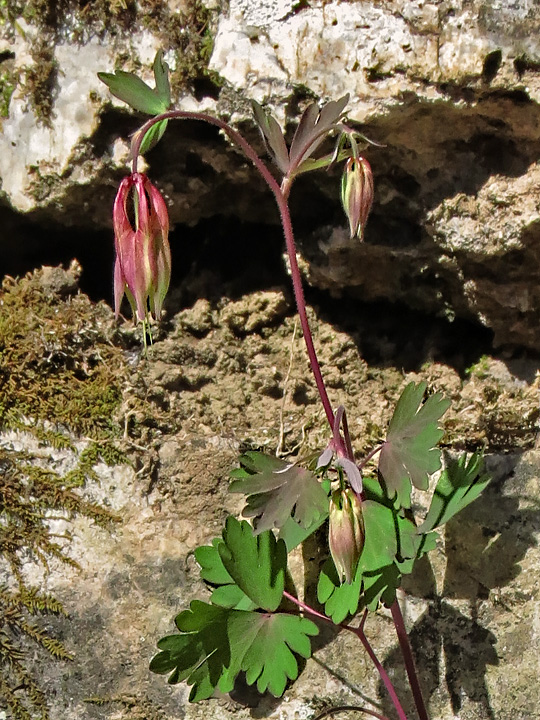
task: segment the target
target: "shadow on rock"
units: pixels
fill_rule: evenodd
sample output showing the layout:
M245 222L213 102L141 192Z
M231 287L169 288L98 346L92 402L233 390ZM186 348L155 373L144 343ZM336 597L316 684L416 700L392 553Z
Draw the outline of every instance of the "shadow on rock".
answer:
M454 714L461 711L465 697L475 704L474 718L490 720L496 718L490 702L486 679L487 667L500 664L496 649L497 637L493 631L483 626L478 617L481 602L488 599L491 591L509 584L520 575L520 564L528 549L536 545L535 532L540 522L540 509L536 500L530 508L523 508L523 500L527 498L520 479L513 476L521 458L517 455L490 459L493 480L479 502L475 502L447 524L444 537L447 562L444 584L441 596L436 596L435 578L429 561L424 557L403 585L408 594L431 598L430 606L414 625L409 635L425 700L429 701L443 682ZM390 673L399 697L404 699L404 711L414 717L415 711L400 650L396 647L385 660L384 666ZM385 714L392 715L393 708L381 682L378 689L383 700ZM463 602L458 609L451 600L467 601L468 613L463 612ZM512 612L511 608L502 605L502 612Z

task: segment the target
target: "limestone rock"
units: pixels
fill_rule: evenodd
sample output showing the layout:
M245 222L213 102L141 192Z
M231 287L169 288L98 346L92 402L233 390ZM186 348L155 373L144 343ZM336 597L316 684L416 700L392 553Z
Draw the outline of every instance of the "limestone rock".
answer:
M539 350L538 242L540 231L538 196L538 161L540 142L540 13L536 4L521 0L511 3L489 0L314 2L300 5L284 0L232 0L226 9L211 8L200 33L208 33L209 69L189 83L174 85L174 101L184 109L207 109L241 125L260 152L264 152L251 119L249 100L262 101L291 132L310 97L324 101L350 93L349 120L379 145L365 148L375 174L376 199L363 246L348 241L338 202L338 173L320 174L300 180L291 198L309 281L334 293L403 303L431 314L464 317L493 331L495 344ZM145 79L151 81L149 67L157 47L163 47L173 72L178 73L183 57L174 44L180 36L153 21L149 8L143 2L128 24L110 22L96 31L79 29L85 18L74 11L57 18L40 83L49 88L47 117L42 115L31 86L41 65L35 50L42 41L41 27L26 16L3 24L0 52L4 94L0 163L4 203L43 222L96 229L110 227L110 207L118 179L128 168L129 137L139 121L108 93L95 74L100 70L142 67ZM176 123L169 131L167 149L158 146L148 157L150 171L169 201L172 223L196 225L201 219L227 215L275 225L277 217L272 199L248 163L218 134L193 123ZM192 7L186 2L153 4L172 18Z

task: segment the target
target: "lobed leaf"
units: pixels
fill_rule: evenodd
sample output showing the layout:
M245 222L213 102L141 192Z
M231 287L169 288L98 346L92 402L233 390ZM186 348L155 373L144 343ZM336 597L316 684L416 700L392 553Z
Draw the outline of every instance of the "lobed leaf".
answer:
M422 400L427 384L423 382L416 385L412 381L405 389L399 399L390 423L387 438L379 455L379 470L385 481L391 496L397 495L397 500L402 507L410 507L411 482L419 489L427 489L430 475L441 468L440 450L435 447L444 433L438 426L438 421L450 405L450 401L445 399L438 393L429 397L422 406Z
M362 586L362 572L358 565L352 583L341 583L333 561L329 558L323 565L320 572L317 589L318 601L325 606L325 613L336 624L343 622L348 615L354 615L358 608Z
M446 523L452 517L462 509L477 499L489 482L491 478L485 471L482 453L475 453L469 457L465 454L461 455L458 459L451 462L443 471L436 486L428 512L424 521L418 529L419 532L427 532Z
M252 528L247 521L240 522L229 515L223 533L223 543L218 543L217 548L224 567L234 582L257 607L270 611L276 610L280 603L283 595L285 575L287 564L287 549L284 540L277 540L271 531L266 531L254 537Z
M176 624L181 634L165 637L157 643L160 651L151 661L150 670L159 673L170 673L169 682L176 683L185 679L192 687L189 699L194 702L210 697L216 688L223 692L230 692L233 688L235 679L239 672L244 671L249 685L256 683L260 693L268 690L276 697L283 695L288 679L294 680L298 675L298 664L295 654L308 658L311 654L310 636L316 635L318 630L314 623L302 617L285 614L266 614L217 607L195 600L190 607L176 618Z
M256 534L274 528L282 528L291 516L300 527L305 529L312 527L314 531L328 514L328 494L315 475L306 469L271 456L256 452L249 452L240 458L241 468L232 471L231 476L236 479L230 485L230 491L244 493L247 497L247 503L243 513L244 517L256 518Z
M375 611L379 605L379 603L383 603L387 607L391 606L396 598L396 591L401 585L401 574L397 565L395 563L381 568L377 571L363 576L363 583L361 607L364 607L371 611Z
M212 603L223 607L246 610L251 610L257 607L237 585L224 566L218 548L224 541L220 538L215 538L211 546L201 546L195 550L194 555L201 568L200 575L206 582L217 586L214 590L210 599Z

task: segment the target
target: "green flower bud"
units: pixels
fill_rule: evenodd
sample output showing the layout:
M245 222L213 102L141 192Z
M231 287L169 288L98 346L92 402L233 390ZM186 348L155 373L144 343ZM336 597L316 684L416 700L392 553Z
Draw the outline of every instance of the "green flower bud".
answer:
M359 559L364 545L365 534L361 503L357 495L351 488L335 490L330 498L329 517L329 544L331 555L341 582L351 583L354 577Z

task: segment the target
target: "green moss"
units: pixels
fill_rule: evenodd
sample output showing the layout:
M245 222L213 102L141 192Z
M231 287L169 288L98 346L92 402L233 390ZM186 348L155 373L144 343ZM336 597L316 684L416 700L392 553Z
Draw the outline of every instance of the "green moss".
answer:
M200 0L186 0L180 13L172 11L166 0L99 0L0 0L0 24L11 28L12 33L25 34L17 19L21 17L30 25L38 29L39 41L31 43L33 63L22 69L21 76L22 89L40 123L50 126L54 110L54 100L58 71L53 49L56 42L67 37L73 42L86 43L93 35L103 38L123 32L131 34L136 28L146 28L160 40L163 50L174 52L176 66L171 75L173 94L179 94L187 87L196 92L201 81L206 83L205 92L221 87L223 81L218 74L207 69L214 42L213 34L216 12L207 8ZM0 75L0 116L6 116L15 84ZM125 63L118 58L118 69L136 70L136 58L125 57Z
M32 676L25 663L26 653L33 655L36 645L54 658L67 661L71 656L64 645L40 626L39 616L46 614L66 614L60 602L27 583L23 564L30 557L47 572L51 560L77 567L69 552L69 530L61 538L51 533L48 518L84 516L106 528L117 519L109 509L86 499L81 488L96 478L95 466L100 460L112 465L126 460L114 443L121 431L114 419L121 399L126 373L122 351L115 343L114 329L110 310L103 305L94 305L86 296L76 293L77 269L74 265L70 271L55 268L38 271L20 280L5 278L0 295L0 431L21 430L30 435L26 450L16 450L6 443L0 449L0 567L9 574L7 586L0 589L0 696L15 720L48 719L46 696ZM73 437L84 435L89 441L73 469L63 475L42 462L52 451L75 450Z
M156 707L155 703L144 696L133 695L121 695L117 696L94 696L85 698L85 702L101 707L108 705L114 705L118 706L118 714L114 715L120 720L166 720L166 715L160 708Z
M57 79L58 67L51 47L44 43L35 47L32 52L34 64L23 68L23 77L22 88L25 95L29 100L38 121L50 127L53 113L54 95Z
M475 363L466 369L466 375L471 376L475 376L480 379L484 379L490 376L490 357L485 355L484 355Z
M0 117L7 118L9 115L9 110L11 99L17 83L17 77L12 73L8 71L0 74Z

